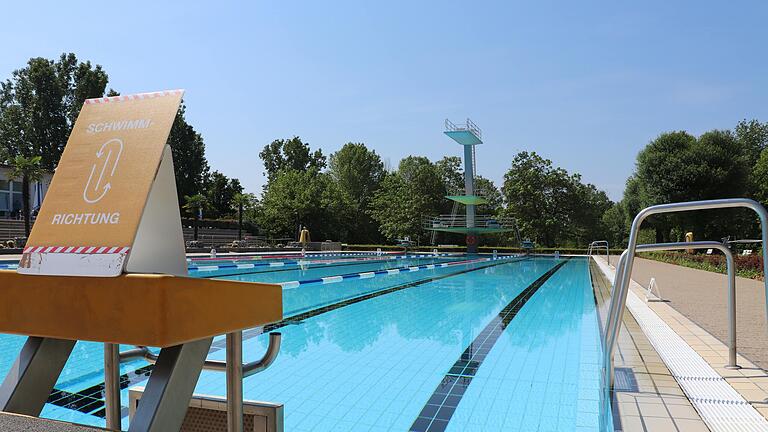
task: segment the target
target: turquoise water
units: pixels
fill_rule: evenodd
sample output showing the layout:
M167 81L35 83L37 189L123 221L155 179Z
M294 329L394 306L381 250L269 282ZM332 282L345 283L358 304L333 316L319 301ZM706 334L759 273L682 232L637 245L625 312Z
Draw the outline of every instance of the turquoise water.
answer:
M285 317L300 316L267 329L283 333L283 343L277 361L268 369L244 380L245 399L285 403L285 431L438 431L590 431L611 429L610 417L600 415L601 348L599 330L587 261L582 259L561 260L538 258L515 261L482 262L324 284L313 283L284 290ZM56 387L82 399L72 409L61 402L46 404L45 416L103 426L99 405L81 396L103 383L101 344L79 343ZM249 281L282 282L446 261L432 257L417 259L262 271L221 277ZM224 374L204 370L196 387L198 393L225 396ZM23 342L23 337L0 336L0 373L7 371ZM257 360L266 349L267 335L248 330L243 336L246 361ZM135 384L143 384L146 362L136 361L123 365L122 372L131 375ZM216 339L210 358L223 359L222 337ZM123 390L123 405L127 405L127 390Z

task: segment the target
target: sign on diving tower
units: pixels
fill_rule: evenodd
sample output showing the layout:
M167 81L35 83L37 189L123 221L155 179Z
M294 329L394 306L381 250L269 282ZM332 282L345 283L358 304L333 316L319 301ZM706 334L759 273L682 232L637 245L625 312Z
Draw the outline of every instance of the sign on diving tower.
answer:
M481 192L475 189L476 161L475 147L482 143L482 132L478 126L468 118L464 124L456 124L446 119L444 134L464 147L464 194L447 195L446 198L456 203L452 214L426 218L424 229L435 231L466 234L467 253L477 253L478 243L478 235L485 234L517 231L514 219L510 218L485 215L476 215L476 206L489 203ZM457 204L465 205L465 215L461 216L456 213Z

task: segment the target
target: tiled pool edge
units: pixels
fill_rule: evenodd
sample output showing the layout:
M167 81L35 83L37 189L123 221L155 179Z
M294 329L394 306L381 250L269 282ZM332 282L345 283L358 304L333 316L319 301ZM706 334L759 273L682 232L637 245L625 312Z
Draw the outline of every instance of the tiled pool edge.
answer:
M733 386L734 380L766 377L764 372L740 356L739 363L746 368L735 372L722 367L726 363L727 347L691 321L684 317L668 305L663 303L646 304L637 293L642 294L643 287L631 280L631 288L627 301L627 308L635 319L676 380L709 428L714 431L768 430L768 421L765 417L766 409L758 409L752 401ZM702 342L694 337L706 337L707 345L722 356L705 356L690 345ZM613 279L615 270L607 265L603 258L592 257L599 268L607 278ZM686 330L695 338L688 337L680 330ZM759 401L763 407L768 407L763 401Z

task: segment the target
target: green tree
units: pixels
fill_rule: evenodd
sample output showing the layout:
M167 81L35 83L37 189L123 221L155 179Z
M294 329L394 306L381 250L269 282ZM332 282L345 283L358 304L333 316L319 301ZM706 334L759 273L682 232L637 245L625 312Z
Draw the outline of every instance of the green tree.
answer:
M23 213L25 229L25 233L27 237L30 235L31 230L30 215L31 217L30 202L30 183L42 180L44 171L41 167L41 156L26 157L22 155L17 155L12 161L12 170L10 176L13 179L21 179L22 184Z
M244 213L254 208L256 203L256 198L253 194L249 193L238 193L233 196L232 202L234 210L236 210L238 219L238 240L242 240L242 233L243 221Z
M361 143L347 143L338 151L332 154L329 159L329 173L332 178L351 201L353 207L352 214L349 241L359 243L372 243L378 241L380 237L377 226L368 213L368 209L374 194L379 188L386 174L382 160L378 154Z
M628 233L627 216L623 203L615 203L603 213L601 223L605 228L606 240L608 241L611 248L620 247L624 247L627 242Z
M326 159L321 150L311 151L308 143L303 143L297 135L292 138L288 139L278 139L265 146L259 154L264 164L266 174L270 180L276 176L279 171L286 170L293 170L304 171L312 169L319 171L326 167Z
M638 194L633 199L641 198L637 209L654 204L744 196L748 191L748 178L749 168L748 153L740 141L729 131L712 130L697 138L683 131L664 133L651 142L638 154L635 178L637 184L632 192ZM670 241L673 227L679 232L692 230L697 238L719 238L725 235L740 233L747 228L742 222L738 223L737 232L732 231L734 216L740 221L744 220L737 211L719 211L697 212L668 216L658 216L649 219L649 225L656 230L656 241Z
M419 208L421 209L420 213L425 216L439 213L445 203L446 187L441 178L436 166L427 157L417 156L408 156L400 161L397 172L399 176L403 178L409 186L411 192L420 202Z
M492 181L481 176L476 176L475 181L475 187L476 193L480 194L487 200L487 204L478 205L476 209L478 214L496 214L503 209L503 196L501 192Z
M108 76L101 65L92 65L90 61L78 62L74 53L65 53L60 56L59 61L55 64L61 87L64 89L64 106L69 127L73 126L86 99L96 97L101 97L104 93L108 83ZM109 96L116 95L114 91L110 89Z
M194 195L203 192L206 180L209 175L209 165L205 156L205 145L202 137L185 119L186 107L183 103L177 112L167 143L172 150L177 191L180 206L184 205L184 197Z
M395 172L387 175L382 183L382 187L376 191L369 211L374 220L378 222L380 232L390 241L407 236L415 239L422 229L420 217L421 215L418 198L412 195L410 186L406 180Z
M210 209L210 218L221 218L233 215L232 214L234 196L243 192L243 188L238 179L233 178L231 179L217 171L213 171L205 184L205 193Z
M764 150L761 154L760 157L754 167L752 174L752 181L758 186L755 194L755 198L765 205L768 205L768 151Z
M523 235L531 238L538 243L549 247L575 245L583 245L589 241L603 236L600 223L604 212L612 205L604 192L600 191L593 185L583 183L580 174L570 174L562 168L554 167L551 161L543 158L534 152L521 152L516 155L509 170L505 175L502 192L507 205L506 214L516 219Z
M195 222L193 228L194 232L193 237L196 242L198 239L198 228L202 213L209 208L209 203L207 197L202 194L196 194L191 196L185 196L185 204L183 207L193 218Z
M379 223L379 230L387 239L392 240L408 236L415 240L422 241L426 239L422 224L426 217L438 215L443 207L444 199L446 192L445 186L436 166L425 157L409 156L401 160L397 172L386 176L381 187L375 194L369 211L374 220Z
M79 110L86 98L103 96L108 79L107 75L98 65L94 67L88 62L79 64L74 54L63 54L57 62L43 58L31 58L26 66L13 72L11 78L0 84L0 143L8 159L21 155L26 157L41 156L41 168L51 171L56 167Z
M291 170L280 170L267 184L259 207L256 213L256 220L259 226L271 236L286 236L295 239L300 226L307 226L314 239L336 239L345 241L349 234L348 230L353 207L351 201L334 180L327 173L319 173L313 170L309 171Z
M436 162L435 166L445 187L448 194L464 194L464 177L461 158L457 156L446 156Z
M768 122L762 123L754 119L749 121L745 120L740 121L735 128L734 132L736 139L744 148L748 161L750 167L754 167L762 153L768 146Z
M577 245L587 245L590 241L603 239L608 235L608 231L602 223L604 214L610 209L614 207L614 203L610 200L604 191L597 189L595 185L582 183L580 174L572 174L571 179L571 187L566 202L569 207L569 223L566 227L568 240Z
M535 153L522 152L517 154L513 160L511 167L505 175L502 189L507 205L507 214L515 218L523 235L529 237L538 243L543 243L547 246L553 245L560 230L561 221L557 217L558 210L552 200L551 194L557 174L550 161L541 157Z

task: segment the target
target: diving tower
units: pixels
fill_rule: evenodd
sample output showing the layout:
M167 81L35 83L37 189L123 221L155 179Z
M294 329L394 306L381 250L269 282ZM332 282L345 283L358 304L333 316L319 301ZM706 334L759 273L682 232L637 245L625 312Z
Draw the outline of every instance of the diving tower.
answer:
M476 206L484 204L488 202L481 192L476 190L474 184L476 169L475 147L483 143L481 129L467 117L465 124L455 124L446 118L444 133L458 144L464 146L464 194L453 194L445 197L454 202L454 211L450 214L427 218L424 222L425 230L466 234L467 253L477 253L478 240L477 235L484 234L518 231L513 218L476 215ZM457 208L459 204L465 206L465 216L457 216Z

